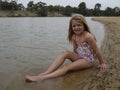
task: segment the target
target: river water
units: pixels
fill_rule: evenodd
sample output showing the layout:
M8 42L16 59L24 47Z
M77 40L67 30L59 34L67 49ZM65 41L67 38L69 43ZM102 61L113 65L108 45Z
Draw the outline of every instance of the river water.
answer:
M32 18L31 17L25 18L27 17L23 18L0 18L0 90L37 90L38 86L31 89L24 81L24 76L27 74L37 74L42 72L48 68L49 66L58 55L65 49L73 50L72 49L72 45L69 44L67 40L68 25L69 23L70 17L39 17L41 18L36 17ZM100 47L102 41L104 37L104 29L103 25L97 22L91 21L91 17L86 17L86 18L91 29L91 30L97 39L98 46ZM38 90L46 90L44 84L42 88Z

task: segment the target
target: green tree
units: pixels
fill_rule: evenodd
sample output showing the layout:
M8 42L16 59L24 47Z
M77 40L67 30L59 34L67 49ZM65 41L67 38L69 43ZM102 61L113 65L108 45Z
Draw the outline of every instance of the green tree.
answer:
M56 13L60 13L60 7L62 6L58 5L56 5L54 6L54 10Z
M27 5L27 10L30 11L34 11L34 1L29 1L29 3Z
M78 13L78 8L77 7L73 7L73 13Z
M24 5L21 3L19 4L18 5L18 10L20 10L24 11L25 9Z
M100 3L97 3L94 8L94 13L92 13L96 16L100 16L100 13L101 9L100 11L101 5Z
M86 15L86 4L87 3L83 2L79 4L78 7L78 13L85 15Z
M11 10L18 10L18 6L16 1L12 1L9 3L9 7L11 7Z
M0 11L2 8L2 0L0 0Z
M1 9L4 10L10 10L12 8L9 7L9 3L6 1L5 1L1 3Z
M118 7L116 7L113 9L115 13L115 16L120 16L120 8Z
M54 13L55 9L54 11L54 6L53 5L49 5L48 7L48 11Z
M94 10L92 9L86 9L86 16L93 16L93 14Z
M113 14L113 9L109 7L108 6L105 10L104 14L106 15L104 16L112 16Z
M64 11L64 15L69 16L73 13L73 8L72 7L68 5L69 6L66 6Z
M35 4L35 6L37 10L38 16L47 16L47 10L46 3L42 2L39 2Z

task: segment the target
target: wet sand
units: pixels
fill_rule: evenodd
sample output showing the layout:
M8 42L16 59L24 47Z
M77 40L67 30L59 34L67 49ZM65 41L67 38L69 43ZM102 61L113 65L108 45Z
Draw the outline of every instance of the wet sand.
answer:
M6 89L7 90L120 90L120 52L120 47L119 49L120 43L120 17L108 17L110 18L104 17L106 18L93 18L93 20L99 21L105 25L105 38L103 42L102 41L101 51L105 60L106 64L108 65L108 69L105 71L101 71L95 67L98 65L96 64L93 68L71 72L68 74L64 76L58 78L52 79L47 80L42 82L36 83L26 83L24 77L26 73L29 74L35 74L42 73L39 70L42 68L43 71L48 68L50 64L45 68L44 68L41 66L36 66L22 71L21 70L22 74L18 74L16 77L12 82ZM16 82L17 79L20 82ZM24 72L24 76L23 74Z

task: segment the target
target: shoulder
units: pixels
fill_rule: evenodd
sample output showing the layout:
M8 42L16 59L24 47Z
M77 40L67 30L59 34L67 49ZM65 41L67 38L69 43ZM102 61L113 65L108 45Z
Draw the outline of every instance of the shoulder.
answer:
M72 37L72 41L75 41L76 39L76 35L73 35Z
M95 41L95 39L92 33L86 32L85 37L86 41L88 42Z
M97 49L97 45L96 40L93 34L88 32L86 35L86 41L90 46L92 48L95 50L96 47Z

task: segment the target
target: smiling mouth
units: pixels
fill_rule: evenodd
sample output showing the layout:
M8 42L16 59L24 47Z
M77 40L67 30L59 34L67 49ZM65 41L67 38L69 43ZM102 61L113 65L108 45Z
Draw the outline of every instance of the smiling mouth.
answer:
M83 31L81 30L76 30L74 32L77 34L79 34Z
M80 32L82 30L75 30L75 32Z

